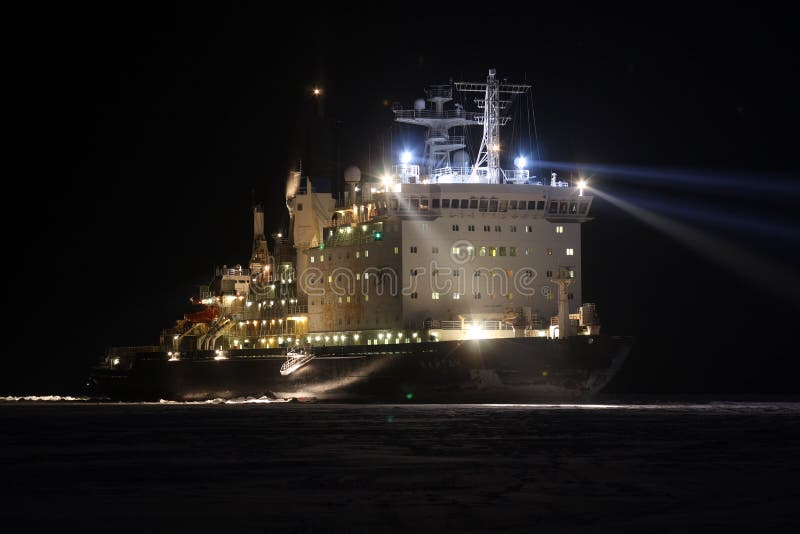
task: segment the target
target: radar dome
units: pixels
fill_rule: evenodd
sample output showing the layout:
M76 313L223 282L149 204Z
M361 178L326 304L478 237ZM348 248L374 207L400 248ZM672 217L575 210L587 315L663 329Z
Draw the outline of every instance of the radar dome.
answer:
M358 166L353 165L346 168L344 172L344 177L345 181L349 183L356 182L361 182L361 172Z
M415 100L414 105L414 109L417 110L424 110L426 106L425 100L421 98Z
M458 167L465 167L469 166L470 162L469 156L465 150L458 150L453 154L452 158L453 166Z

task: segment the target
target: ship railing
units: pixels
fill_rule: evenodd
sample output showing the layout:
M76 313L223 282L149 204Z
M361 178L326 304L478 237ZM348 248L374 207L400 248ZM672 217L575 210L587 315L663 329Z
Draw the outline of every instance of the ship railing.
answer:
M418 181L420 173L420 166L415 164L400 164L392 166L392 175L381 179L385 186L389 184L384 183L387 181L393 184L414 182Z
M396 119L416 119L420 118L437 119L445 119L462 118L471 121L483 120L483 113L479 113L460 110L447 110L440 112L432 110L409 110L395 109L394 111Z
M242 275L242 276L251 274L251 270L248 268L221 268L217 270L217 275Z
M514 330L514 326L510 322L499 320L487 320L483 321L430 321L431 329L454 330L471 329L475 328L483 330Z
M516 169L512 170L504 170L503 172L505 175L505 180L507 183L518 184L522 184L527 183L530 177L529 170L525 169Z

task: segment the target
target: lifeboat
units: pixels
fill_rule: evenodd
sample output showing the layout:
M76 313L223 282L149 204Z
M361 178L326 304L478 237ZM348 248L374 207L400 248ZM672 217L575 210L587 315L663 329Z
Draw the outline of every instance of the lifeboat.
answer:
M191 310L184 314L184 319L193 323L202 323L211 322L219 316L219 308L215 305L208 305L192 300L191 303Z

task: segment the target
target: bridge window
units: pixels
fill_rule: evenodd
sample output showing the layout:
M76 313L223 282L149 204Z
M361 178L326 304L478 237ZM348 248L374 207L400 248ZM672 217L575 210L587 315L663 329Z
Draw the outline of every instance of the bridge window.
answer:
M553 214L557 213L558 211L558 202L552 201L551 201L549 205L548 213Z
M510 210L514 210L517 209L517 200L512 200L510 201L509 202L509 208Z
M486 212L488 209L488 199L484 198L481 198L479 202L479 212Z
M545 206L545 201L543 200L539 200L541 201L537 201L536 209L539 210L543 210Z
M467 199L461 199L460 204L460 208L463 209L468 209L469 205L469 200Z
M496 199L490 199L489 204L489 212L497 212L498 206L498 200Z
M506 212L508 209L508 201L506 200L500 200L499 202L498 211L501 212Z
M473 210L478 208L478 199L476 198L471 198L469 201L469 209L473 209Z
M440 207L440 199L436 198L434 199L432 199L432 208L435 209L439 209Z
M579 214L584 215L587 213L588 207L588 203L584 202L583 202L579 204Z
M442 199L441 202L441 207L444 208L450 208L450 199Z

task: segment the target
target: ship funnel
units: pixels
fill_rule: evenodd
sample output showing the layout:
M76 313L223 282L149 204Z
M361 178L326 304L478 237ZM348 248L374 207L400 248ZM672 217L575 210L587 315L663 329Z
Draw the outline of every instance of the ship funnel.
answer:
M263 206L258 205L253 207L254 239L264 238L264 215Z

